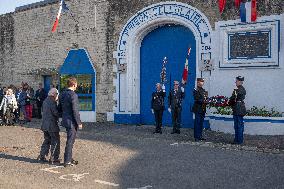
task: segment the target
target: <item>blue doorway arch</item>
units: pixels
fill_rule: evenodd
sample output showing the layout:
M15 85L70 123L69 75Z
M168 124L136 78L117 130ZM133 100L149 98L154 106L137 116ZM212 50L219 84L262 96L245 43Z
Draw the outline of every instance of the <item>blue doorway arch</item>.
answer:
M141 124L154 124L154 117L151 111L151 95L155 88L155 84L160 81L160 74L162 66L162 61L164 57L168 57L167 72L167 79L166 88L167 96L165 99L166 110L168 107L168 102L167 98L169 93L170 88L173 88L172 84L174 80L181 81L184 65L186 60L187 52L189 46L192 48L189 63L189 72L188 83L185 89L186 96L183 102L182 119L182 127L189 128L193 128L193 115L190 110L193 103L193 99L192 92L195 86L196 72L196 43L194 34L189 28L179 25L164 25L152 31L147 35L146 35L141 44L140 55L141 60L140 67L140 114ZM169 112L165 110L163 118L163 125L171 126L171 116Z

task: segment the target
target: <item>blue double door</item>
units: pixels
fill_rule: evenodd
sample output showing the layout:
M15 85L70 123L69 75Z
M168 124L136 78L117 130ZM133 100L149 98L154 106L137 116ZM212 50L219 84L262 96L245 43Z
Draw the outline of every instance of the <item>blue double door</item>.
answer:
M171 114L167 111L169 90L173 88L173 80L181 81L184 67L187 55L188 47L191 46L191 53L189 61L189 72L188 83L185 89L185 98L182 105L182 127L193 127L193 115L190 110L193 104L193 99L192 92L195 86L196 72L196 43L195 38L191 30L186 27L179 25L165 25L150 32L142 41L140 55L141 59L140 70L140 94L140 110L141 124L155 124L154 116L151 112L151 96L155 89L155 84L160 81L160 73L162 68L163 58L167 56L168 62L166 66L167 70L167 76L166 91L167 95L165 99L166 110L163 117L163 125L171 126Z

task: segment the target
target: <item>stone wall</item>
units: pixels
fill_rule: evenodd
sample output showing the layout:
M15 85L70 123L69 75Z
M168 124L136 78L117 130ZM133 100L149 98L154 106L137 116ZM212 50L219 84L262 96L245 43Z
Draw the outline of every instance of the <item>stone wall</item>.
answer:
M34 88L42 79L42 74L34 74L36 70L42 69L57 68L62 65L69 49L75 47L83 48L87 49L94 63L97 73L97 97L96 101L97 121L105 121L107 112L113 112L113 94L115 90L112 78L116 76L113 72L113 65L117 64L113 57L113 53L116 49L120 32L127 20L137 12L145 7L155 3L162 2L161 0L95 0L67 0L67 5L72 12L74 17L68 13L64 13L61 18L58 29L55 33L51 33L51 28L58 10L58 3L48 3L37 7L33 7L13 13L0 16L0 83L7 85L12 83L19 85L22 81L30 83ZM221 20L234 19L238 19L239 12L233 5L234 0L227 0L227 5L222 16L218 10L218 0L180 0L179 2L187 3L203 12L208 18L213 29L216 22ZM259 16L284 13L284 5L282 0L258 0L258 4ZM78 21L78 25L76 27L76 21Z
M13 62L15 45L14 34L14 20L13 15L14 14L10 13L9 14L1 15L0 18L0 79L0 84L4 84L1 82L4 80L10 83L13 79Z

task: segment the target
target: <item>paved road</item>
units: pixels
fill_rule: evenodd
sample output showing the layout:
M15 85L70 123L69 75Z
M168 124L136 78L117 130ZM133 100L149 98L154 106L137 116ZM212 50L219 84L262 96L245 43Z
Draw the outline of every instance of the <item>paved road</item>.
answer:
M215 144L203 143L185 142L186 134L180 135L170 135L167 129L163 135L151 135L152 127L119 126L103 125L89 126L79 133L74 150L74 157L79 160L79 166L69 168L55 167L46 164L40 164L35 161L42 141L42 134L35 124L31 128L21 127L0 127L0 188L36 188L64 188L121 189L139 188L148 189L231 189L284 189L284 152L270 153L256 152L250 148L242 150L228 145L221 147ZM66 134L61 132L61 151L63 156Z

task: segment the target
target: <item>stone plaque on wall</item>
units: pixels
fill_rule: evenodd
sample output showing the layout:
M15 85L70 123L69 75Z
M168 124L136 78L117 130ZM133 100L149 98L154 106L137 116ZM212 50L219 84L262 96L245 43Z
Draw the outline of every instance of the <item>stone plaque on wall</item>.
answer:
M229 55L228 60L241 59L245 59L266 58L270 58L271 56L271 47L270 49L271 41L271 31L257 31L253 32L245 32L231 33L228 35L229 39Z

